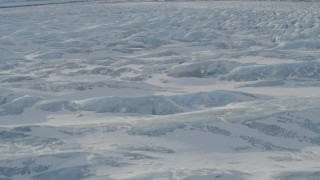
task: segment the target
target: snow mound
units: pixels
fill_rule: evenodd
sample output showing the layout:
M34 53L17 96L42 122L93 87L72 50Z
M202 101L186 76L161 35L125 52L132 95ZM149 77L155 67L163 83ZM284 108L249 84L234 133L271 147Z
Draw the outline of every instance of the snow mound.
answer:
M73 104L65 100L46 100L38 103L34 106L34 108L39 109L43 111L55 112L64 110L65 109L71 111L75 111L76 109Z
M254 95L236 92L220 91L213 91L215 92L203 93L193 93L181 95L167 96L152 96L131 98L113 97L93 98L84 100L76 101L74 102L79 106L79 110L88 111L93 111L101 113L108 112L134 113L143 114L163 115L170 114L174 114L207 107L219 106L223 106L230 103L257 100L259 97L254 96Z
M209 77L207 76L216 77L214 76L225 74L229 72L233 69L241 65L241 63L229 61L217 60L219 61L205 61L197 62L186 64L178 65L168 70L167 73L169 76L176 77Z
M24 109L32 106L37 102L41 100L43 98L30 96L25 96L13 100L13 101L6 103L0 106L0 114L1 116L8 115L19 114L23 113L23 111Z
M299 40L295 41L290 41L278 44L280 45L278 46L282 49L297 49L301 48L306 49L320 49L320 42L316 40Z
M172 114L182 112L182 110L175 106L171 103L164 97L159 97L153 96L155 97L150 97L128 98L112 97L98 98L94 98L80 101L76 102L79 106L79 110L90 111L94 111L99 113L110 112L134 113L143 114Z
M48 112L56 112L65 110L70 111L93 111L99 113L104 113L108 112L115 113L134 113L141 114L164 115L186 112L215 106L215 107L222 106L232 103L238 102L253 101L259 99L269 98L266 96L254 95L240 92L230 91L214 91L212 92L203 92L169 96L153 96L131 97L116 97L112 96L108 97L99 97L73 101L57 99L50 99L48 100L41 97L27 96L15 98L8 98L11 96L0 96L0 115L2 116L6 115L21 114L25 108L29 108L36 109Z
M21 95L13 92L9 90L3 89L0 88L0 106L6 103L10 102L19 97L21 97Z
M229 73L220 78L223 80L244 81L254 81L263 79L267 79L290 80L301 80L305 79L314 80L320 80L320 62L303 62L301 63L282 64L270 65L256 65L244 66L236 68Z

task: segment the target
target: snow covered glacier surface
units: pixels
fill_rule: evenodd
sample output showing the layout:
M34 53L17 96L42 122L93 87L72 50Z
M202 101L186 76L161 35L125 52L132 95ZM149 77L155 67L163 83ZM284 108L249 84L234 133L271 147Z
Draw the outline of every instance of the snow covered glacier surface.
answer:
M57 179L61 180L84 179L181 179L188 180L215 179L219 180L290 179L320 179L320 4L308 2L165 2L133 3L125 2L61 0L35 1L22 0L0 1L0 179L34 179L38 180Z

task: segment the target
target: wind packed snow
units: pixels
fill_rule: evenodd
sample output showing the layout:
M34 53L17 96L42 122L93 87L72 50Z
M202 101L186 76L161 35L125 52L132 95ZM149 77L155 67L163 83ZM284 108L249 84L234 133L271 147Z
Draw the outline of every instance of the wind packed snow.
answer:
M24 180L31 179L42 180L55 179L64 180L129 179L190 180L215 179L219 180L320 179L320 6L319 2L256 2L234 1L162 2L93 1L63 0L5 0L0 3L0 179Z

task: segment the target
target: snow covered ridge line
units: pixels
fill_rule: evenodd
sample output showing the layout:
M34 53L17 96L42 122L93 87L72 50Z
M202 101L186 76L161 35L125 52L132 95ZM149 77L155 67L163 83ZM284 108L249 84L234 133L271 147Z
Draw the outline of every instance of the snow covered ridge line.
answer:
M292 63L275 64L269 65L246 64L237 62L229 61L199 61L197 62L187 63L175 66L166 71L168 75L176 78L189 77L205 78L208 77L217 77L221 80L225 81L248 82L253 82L258 81L258 84L251 84L248 86L279 86L285 84L285 80L294 82L298 82L302 80L307 81L319 81L320 77L320 61L315 61Z
M27 7L31 6L35 6L52 5L64 4L77 3L84 2L88 2L91 0L65 0L47 1L26 1L22 0L20 1L16 1L6 2L8 1L2 2L0 4L0 9L7 8Z
M18 7L39 6L45 5L64 4L73 3L86 2L95 2L112 3L141 2L200 2L221 1L270 1L274 1L278 2L279 0L4 0L0 2L0 8L13 8ZM320 0L281 0L283 2L320 2Z
M80 110L89 111L102 112L116 112L131 113L146 114L161 115L181 113L203 108L208 107L219 106L223 106L235 102L241 102L258 100L263 97L253 95L239 92L217 91L206 93L191 93L182 95L166 96L152 96L133 98L106 97L104 98L94 98L75 102L78 106Z
M132 126L128 133L134 135L140 135L157 136L166 134L167 132L171 132L177 129L180 129L188 124L203 124L223 122L224 123L235 123L244 124L253 122L257 120L262 119L273 117L280 114L297 113L302 112L307 110L311 110L315 109L316 112L320 105L320 98L281 98L277 99L273 99L265 101L259 101L245 102L234 104L228 105L225 107L214 108L202 110L194 112L190 112L162 117L157 117L146 119L142 119L138 122Z
M68 4L73 3L92 2L113 3L140 2L191 2L195 0L132 0L128 1L130 0L5 0L1 2L0 3L0 8L12 8L23 7L38 6L51 5ZM196 0L197 1L208 1L206 0ZM210 0L213 1L215 0Z
M76 101L58 100L55 99L49 100L39 97L31 96L25 96L16 98L10 101L8 101L7 97L0 97L0 116L18 114L22 114L25 108L31 108L49 112L56 112L64 110L75 111L93 111L99 113L112 112L146 114L160 115L173 114L195 110L207 107L222 106L236 102L244 102L270 98L265 96L255 95L239 92L217 91L206 93L191 93L182 95L166 96L149 96L132 98L110 97L99 97Z
M222 80L247 81L252 81L270 79L275 80L297 80L301 79L308 80L320 80L320 63L317 61L314 62L293 63L287 64L265 65L258 65L240 66L234 69L227 74L221 77Z
M67 4L76 3L82 3L89 2L87 3L94 2L112 3L127 2L129 1L121 0L6 0L1 2L0 3L0 9L9 8L28 7L38 6L53 5ZM146 1L140 0L136 0L138 1L133 0L128 2L152 2L147 0Z

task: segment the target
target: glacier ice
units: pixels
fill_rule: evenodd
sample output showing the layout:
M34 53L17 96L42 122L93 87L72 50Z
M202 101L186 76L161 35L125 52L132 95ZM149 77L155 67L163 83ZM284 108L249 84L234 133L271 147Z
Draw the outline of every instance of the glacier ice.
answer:
M129 2L125 0L96 1L60 0L1 0L0 5L0 152L0 179L186 179L319 179L320 140L319 59L319 41L320 8L317 2L208 1L190 2Z

